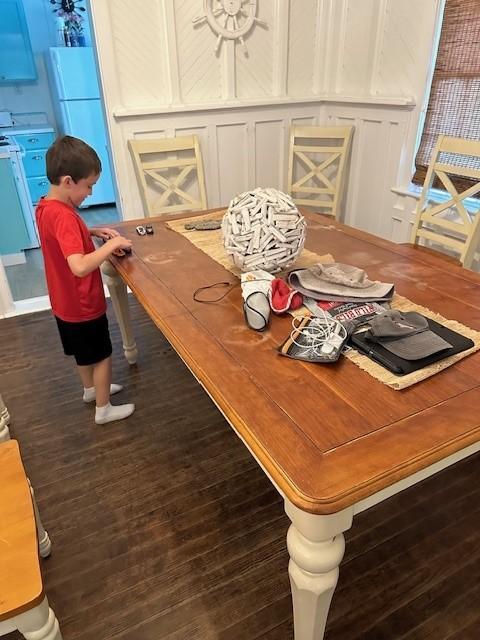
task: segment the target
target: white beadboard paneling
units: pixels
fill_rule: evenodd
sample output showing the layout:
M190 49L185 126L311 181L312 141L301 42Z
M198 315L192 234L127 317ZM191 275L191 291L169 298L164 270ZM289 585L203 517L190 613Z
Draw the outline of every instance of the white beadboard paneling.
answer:
M391 215L385 219L388 226L386 230L385 236L396 242L410 242L410 239L416 212L417 200L413 195L399 194L392 193L392 200Z
M358 127L360 131L358 153L355 164L351 167L351 175L356 181L357 185L354 203L354 210L349 212L352 217L352 223L367 231L375 233L377 227L378 219L381 215L379 204L381 187L375 172L380 170L383 179L382 163L384 158L383 153L383 141L381 133L381 121L362 118Z
M116 61L116 71L124 105L137 106L154 103L169 103L167 76L167 68L165 64L167 53L163 36L164 26L158 0L117 0L110 8L111 23L108 36L113 38Z
M379 60L376 91L377 94L413 95L420 101L425 88L425 83L432 46L433 33L435 28L435 19L438 6L438 0L403 0L399 2L395 0L387 0L386 11L385 30L381 48L379 52Z
M264 187L282 184L283 180L285 161L286 160L284 152L285 148L284 139L285 141L285 123L281 120L257 122L255 125L255 185Z
M143 130L141 129L137 130L127 139L150 139L163 138L168 137L167 132L162 128L156 128L154 129Z
M235 48L236 95L241 101L257 97L265 97L273 94L273 69L274 43L275 4L272 0L268 2L258 2L257 18L268 24L268 28L255 23L252 28L246 35L244 39L249 53L245 55L240 44L236 41Z
M287 84L288 94L294 96L306 96L313 95L313 81L314 55L316 39L317 0L290 0L290 9L288 39L288 75Z
M392 185L397 184L399 173L400 162L405 143L408 121L400 118L397 121L390 118L385 120L383 125L387 132L384 159L384 170L383 182L380 189L381 193L380 212L376 229L377 234L390 239L391 228L389 226L390 213L395 203L395 197L390 188Z
M139 200L126 143L129 137L159 132L169 136L195 130L200 137L205 169L209 207L227 203L235 193L267 180L284 189L290 124L353 124L355 129L348 173L345 222L388 236L394 214L391 186L404 183L412 162L421 102L407 108L398 101L413 96L421 98L428 66L434 28L440 0L361 0L258 0L258 17L269 24L268 31L256 24L245 39L250 55L245 58L238 44L223 42L218 56L214 52L216 38L209 25L192 25L192 19L203 14L202 0L118 0L107 5L99 0L91 0L92 8L99 17L95 26L120 191L127 219L137 213ZM176 76L179 88L178 95L171 95L172 80ZM143 109L128 111L128 105L143 105ZM369 103L374 90L375 99L385 107ZM116 119L112 114L123 112L130 116ZM175 29L175 37L167 37L169 29ZM111 52L110 38L114 44L114 56Z
M392 216L391 220L390 231L390 235L391 239L395 242L400 243L404 241L404 226L403 222L401 218L394 217Z
M127 142L129 138L168 137L194 134L199 137L204 166L208 207L225 206L234 195L254 186L270 186L285 190L290 124L317 124L321 119L321 108L317 104L266 107L255 109L212 111L178 114L167 114L162 117L131 118L122 120L115 130L114 144L123 162L119 162L119 185L126 220L141 217L143 210L131 159L127 149Z
M218 171L218 182L220 186L220 206L228 205L229 201L237 194L255 186L248 184L248 168L247 127L246 123L232 124L226 125L219 125L217 128L217 149ZM224 160L228 158L228 162Z
M342 220L364 230L389 238L392 228L391 224L395 197L390 190L397 180L406 138L406 134L412 116L411 112L395 107L374 109L364 106L349 106L337 104L328 106L326 119L329 125L355 126L351 155L347 165L347 178L346 195L344 199Z
M184 103L210 103L221 99L222 91L222 70L221 57L225 53L221 50L215 55L216 36L206 22L193 25L192 20L203 15L203 3L190 0L174 0L176 33L181 97Z
M375 32L375 28L378 17L379 0L349 0L344 4L343 25L339 50L337 57L337 93L361 94L365 91L365 87L369 87L370 81L375 40L371 35Z

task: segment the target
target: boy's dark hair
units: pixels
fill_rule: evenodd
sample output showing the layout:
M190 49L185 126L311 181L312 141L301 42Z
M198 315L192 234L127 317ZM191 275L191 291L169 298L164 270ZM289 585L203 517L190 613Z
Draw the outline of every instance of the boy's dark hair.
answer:
M94 149L80 139L66 135L56 139L47 152L46 157L46 167L48 180L51 184L58 185L62 176L70 176L76 184L81 179L100 174L102 168L100 160Z

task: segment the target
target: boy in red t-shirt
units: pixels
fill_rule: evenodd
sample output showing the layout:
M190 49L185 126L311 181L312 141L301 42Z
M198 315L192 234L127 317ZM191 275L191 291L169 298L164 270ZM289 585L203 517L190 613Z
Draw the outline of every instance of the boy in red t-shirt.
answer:
M88 229L75 209L90 194L101 173L101 163L94 149L79 139L69 136L63 136L55 141L46 154L47 176L51 185L48 195L41 199L36 210L36 217L44 259L47 283L52 309L56 319L65 355L74 355L84 388L83 401L88 402L96 401L95 421L98 425L125 418L132 414L135 408L133 404L111 406L110 395L121 391L122 387L111 383L112 364L111 359L112 350L106 313L106 304L99 266L116 250L130 248L132 243L113 229L107 228ZM99 237L105 241L102 247L96 249L91 236Z

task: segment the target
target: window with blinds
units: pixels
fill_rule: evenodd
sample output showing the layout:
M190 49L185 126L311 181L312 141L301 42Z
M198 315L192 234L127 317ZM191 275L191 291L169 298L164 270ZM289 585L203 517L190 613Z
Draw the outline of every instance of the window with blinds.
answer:
M480 0L446 0L444 15L436 63L424 127L415 162L416 170L412 180L416 184L423 184L432 151L439 134L443 134L470 139L480 139ZM476 158L448 156L441 161L480 170L480 159ZM467 177L456 177L453 181L457 189L465 189L475 182ZM434 187L444 188L441 184L433 184Z

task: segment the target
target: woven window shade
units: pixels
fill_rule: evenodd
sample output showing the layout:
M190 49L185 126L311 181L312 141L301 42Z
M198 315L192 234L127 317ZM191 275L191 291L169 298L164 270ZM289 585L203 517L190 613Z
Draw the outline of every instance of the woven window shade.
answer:
M417 184L423 184L433 148L439 135L443 134L470 139L480 139L480 0L447 0L429 101L423 132L415 163L416 170L412 181ZM461 166L480 169L480 162L478 158L446 156L440 161ZM464 190L476 182L466 177L451 177L457 189ZM434 187L444 188L441 184L434 183Z

